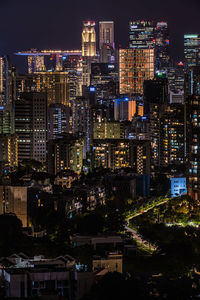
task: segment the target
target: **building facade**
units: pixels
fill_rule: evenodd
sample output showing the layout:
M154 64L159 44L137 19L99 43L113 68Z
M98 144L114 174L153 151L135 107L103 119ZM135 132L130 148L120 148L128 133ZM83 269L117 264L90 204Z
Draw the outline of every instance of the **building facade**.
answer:
M83 139L81 138L77 138L72 135L68 134L62 138L51 140L48 143L48 172L55 175L60 172L63 171L67 170L71 170L77 173L80 173L82 169L83 163Z
M21 220L23 227L27 227L27 187L19 186L0 186L0 214L6 214L10 213L14 214Z
M132 168L136 174L150 174L150 142L148 141L131 140L121 139L108 139L102 140L94 140L93 143L94 167L101 167L108 168L113 170L123 168Z
M120 94L143 94L143 84L145 80L154 79L154 49L140 49L134 48L132 49L119 49L119 72L120 90Z
M153 48L154 46L154 27L155 25L153 21L135 20L137 21L133 21L129 22L129 48L132 49L136 48L137 49L146 49Z
M47 98L45 93L37 93L25 93L21 94L21 99L15 102L15 130L18 137L18 157L19 161L27 159L34 159L42 162L46 162L46 152L47 130Z
M198 34L185 34L184 37L184 55L186 68L190 67L199 66L200 64L200 35Z

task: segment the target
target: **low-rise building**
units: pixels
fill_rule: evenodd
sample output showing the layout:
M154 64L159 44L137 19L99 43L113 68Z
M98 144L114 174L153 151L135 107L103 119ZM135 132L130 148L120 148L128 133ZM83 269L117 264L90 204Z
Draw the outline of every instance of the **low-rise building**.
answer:
M115 252L111 252L105 257L95 256L93 259L93 271L99 271L103 269L105 269L109 271L110 272L117 272L122 273L123 265L123 256L121 253Z
M104 250L107 246L115 249L122 248L124 243L124 242L123 238L119 235L107 236L79 236L77 235L72 237L72 241L75 247L76 246L91 245L94 249L95 250L98 248L104 247Z
M25 299L29 297L40 296L52 297L54 296L56 300L58 296L62 296L72 300L80 299L83 295L89 291L94 281L94 275L92 272L88 272L86 267L77 266L75 260L70 255L61 256L56 258L48 259L42 256L36 256L33 258L28 257L22 253L18 254L15 254L0 261L0 275L5 283L5 297L8 298Z

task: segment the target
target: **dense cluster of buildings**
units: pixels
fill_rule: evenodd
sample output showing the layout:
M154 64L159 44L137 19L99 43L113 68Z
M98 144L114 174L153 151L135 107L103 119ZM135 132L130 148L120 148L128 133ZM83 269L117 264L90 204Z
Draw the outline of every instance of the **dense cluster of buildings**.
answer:
M42 163L48 173L55 176L55 183L70 189L71 183L78 178L82 172L90 172L97 168L107 169L111 172L119 173L124 169L129 169L129 173L136 182L136 190L142 190L145 184L145 193L141 196L148 196L150 188L150 177L163 172L170 179L177 177L186 177L188 194L199 202L200 198L200 146L199 142L200 134L200 34L185 34L184 39L184 61L175 63L170 56L168 23L161 21L157 22L138 20L129 22L129 48L118 49L115 44L113 21L99 21L99 40L97 38L95 21L83 21L82 36L82 50L41 50L33 49L16 53L16 54L27 58L27 74L19 74L7 56L0 56L0 175L2 179L7 176L25 161L35 160ZM3 180L0 187L0 213L13 212L20 216L25 227L24 215L20 213L20 207L26 207L26 198L25 191L18 193L18 189L27 187L14 187ZM92 197L96 197L95 190Z

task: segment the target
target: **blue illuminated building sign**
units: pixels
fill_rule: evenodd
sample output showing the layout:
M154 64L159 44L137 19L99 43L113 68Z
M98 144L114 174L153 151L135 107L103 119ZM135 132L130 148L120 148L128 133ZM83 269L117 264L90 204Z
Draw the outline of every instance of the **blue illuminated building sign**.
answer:
M141 120L147 120L147 116L143 116L142 118L141 116Z
M95 92L96 90L96 88L94 87L90 87L89 90L91 92Z

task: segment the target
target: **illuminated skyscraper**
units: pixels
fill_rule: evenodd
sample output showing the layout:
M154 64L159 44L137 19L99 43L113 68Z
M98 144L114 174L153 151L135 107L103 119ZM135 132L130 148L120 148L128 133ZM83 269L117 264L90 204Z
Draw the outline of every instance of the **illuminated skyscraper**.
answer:
M16 98L16 70L12 65L8 56L2 56L4 57L0 57L0 105L7 105L12 103Z
M82 41L82 49L83 63L82 84L85 86L89 86L90 84L91 64L93 62L95 62L96 54L96 39L95 22L87 21L88 22L83 22Z
M46 71L46 68L44 62L44 56L40 55L34 55L36 56L31 55L33 56L28 56L28 73L31 74L36 72L45 71Z
M200 66L195 67L189 68L185 74L185 98L190 95L200 95Z
M115 100L114 111L114 116L116 121L122 121L127 120L131 121L134 116L136 113L136 101L133 100L128 97L122 97L121 99L117 99Z
M112 21L103 21L99 22L99 43L100 57L100 61L105 63L109 63L114 61L114 22Z
M184 163L184 105L179 103L175 103L166 106L163 114L160 118L160 138L159 140L160 144L159 148L160 152L160 161L161 165L165 166L172 165L180 165Z
M141 49L154 48L154 22L152 21L136 20L138 21L133 21L129 22L129 48L133 49L138 48L136 49Z
M187 34L185 35L184 36L184 54L186 67L200 66L200 35L198 34Z
M167 71L167 75L169 83L169 88L171 92L175 93L179 93L184 91L184 66L183 62L179 61L181 62L179 62L173 66L168 67Z
M95 22L87 21L88 22L83 22L82 40L82 56L85 57L95 57L96 55L96 37L95 26Z
M68 133L69 131L69 107L66 106L58 103L59 104L53 104L49 105L48 110L48 140L57 138L58 136L64 133Z
M169 52L169 39L168 24L165 22L158 22L155 29L155 40L154 38L155 46L155 62L156 70L162 70L166 69L169 65L169 59L170 61Z
M26 159L34 159L42 162L46 162L46 151L47 129L47 101L45 93L21 93L21 99L15 102L15 127L16 133L18 137L18 155L19 161Z
M117 64L105 63L92 63L91 66L91 85L95 87L96 87L97 97L99 99L108 99L109 97L118 95L119 91L119 86L118 69L116 65Z
M187 181L188 193L194 200L200 201L200 141L200 81L200 67L193 67L187 71L186 82L185 87L186 85L185 96L185 123L186 145L187 171Z
M99 22L99 49L102 49L102 47L104 44L109 45L114 48L114 22L112 21L103 21Z
M48 105L51 104L60 103L64 105L69 105L69 97L68 76L68 72L38 72L37 75L37 92L46 92L47 94Z
M160 119L164 112L167 106L168 100L168 80L163 75L159 76L158 75L152 80L148 80L144 82L144 103L145 115L148 115L150 120L150 127L151 149L151 162L152 166L161 166L160 143L161 137L160 123Z
M144 80L154 79L154 49L139 49L135 48L133 49L120 49L119 54L119 73L120 83L120 94L143 94L143 84Z

